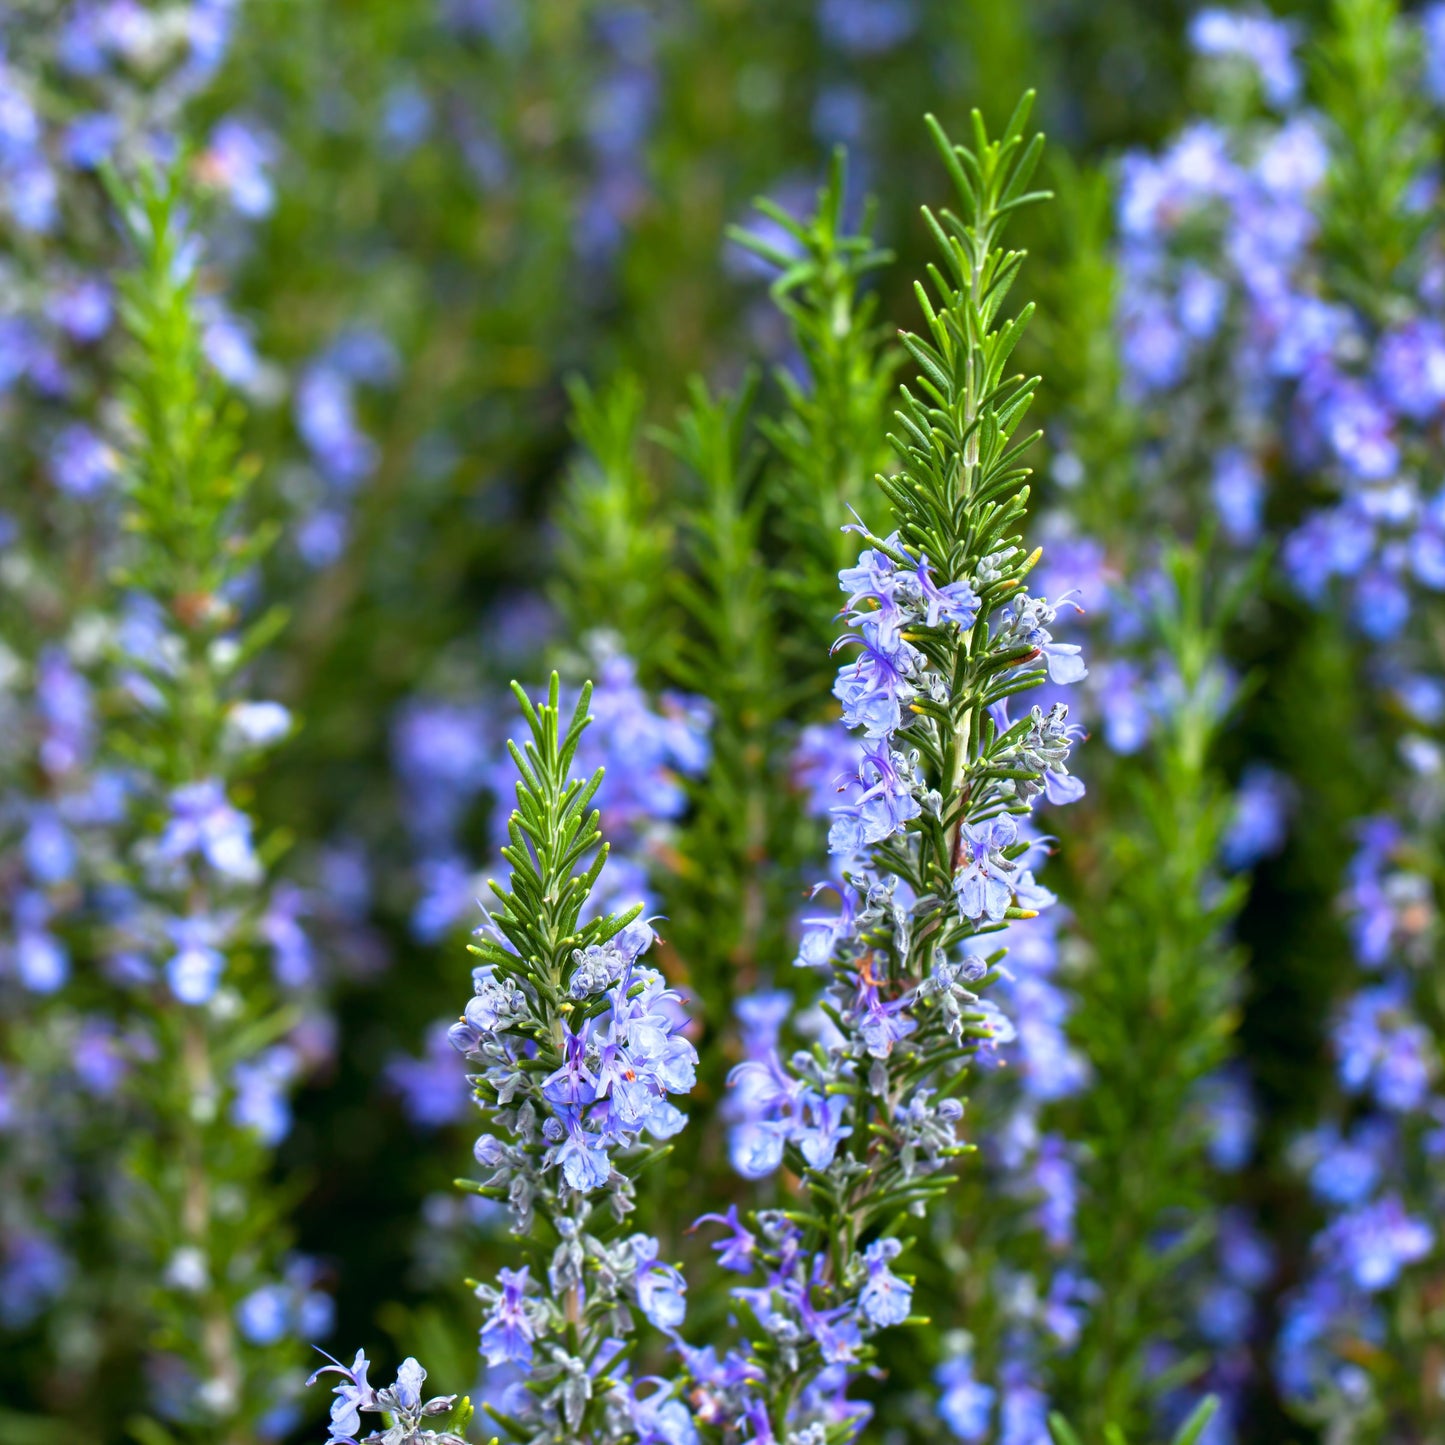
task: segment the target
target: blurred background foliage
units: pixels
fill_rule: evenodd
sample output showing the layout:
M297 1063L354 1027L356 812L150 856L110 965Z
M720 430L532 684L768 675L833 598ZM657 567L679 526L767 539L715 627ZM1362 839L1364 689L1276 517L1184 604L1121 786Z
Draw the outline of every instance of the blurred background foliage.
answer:
M662 0L243 0L225 69L192 107L196 137L222 116L241 115L273 144L273 204L222 249L228 304L253 327L261 372L253 389L247 446L264 464L260 484L293 529L268 560L269 586L291 613L262 690L293 709L303 726L257 781L256 813L290 836L296 874L366 901L320 928L339 969L334 1063L304 1085L276 1170L306 1183L295 1219L299 1248L323 1261L337 1295L337 1341L387 1334L451 1389L471 1370L472 1316L456 1281L479 1267L454 1226L462 1208L447 1192L470 1147L467 1127L418 1128L387 1077L470 989L460 928L417 941L408 794L396 767L398 716L416 694L467 701L516 673L535 683L544 648L565 649L579 613L643 638L655 594L628 595L638 572L667 567L670 543L569 599L552 584L555 557L588 540L551 522L576 457L568 379L638 378L632 415L597 419L597 431L671 425L694 372L721 392L745 385L750 366L787 360L790 339L765 290L769 272L724 235L765 195L796 214L809 206L837 143L851 152L846 211L856 223L865 193L877 201L874 239L896 258L869 279L883 330L914 321L911 286L929 250L916 208L941 188L919 119L928 110L959 131L971 106L1000 122L1023 87L1036 87L1059 203L1020 222L1040 311L1025 362L1045 375L1041 424L1051 432L1101 403L1093 343L1111 324L1108 199L1097 173L1126 147L1157 145L1193 107L1184 0ZM1302 1077L1322 1069L1307 961L1341 954L1329 908L1339 867L1301 827L1290 850L1258 876L1238 930L1253 960L1242 1028L1270 1126L1281 1129ZM1239 650L1270 677L1269 699L1315 697L1349 708L1337 645L1321 623L1318 644L1269 655L1274 630L1245 624ZM349 336L377 343L348 391L366 460L352 469L327 456L329 414L305 388ZM1329 817L1353 817L1365 796L1343 716L1315 718L1313 760ZM45 1373L46 1347L23 1338L0 1354L0 1402L20 1413L45 1410L65 1386ZM650 449L638 510L665 531L679 512L673 490L706 471L681 438L682 468ZM1235 757L1293 748L1299 713L1251 700L1223 750ZM477 788L462 828L485 857L489 805ZM694 1194L683 1151L655 1191ZM650 656L638 650L645 681L677 680L676 660ZM903 1384L924 1384L924 1363L893 1361ZM774 411L779 383L761 372L759 409ZM1314 22L1323 3L1275 8ZM1284 1438L1263 1409L1258 1440ZM348 519L344 529L315 523L327 509Z

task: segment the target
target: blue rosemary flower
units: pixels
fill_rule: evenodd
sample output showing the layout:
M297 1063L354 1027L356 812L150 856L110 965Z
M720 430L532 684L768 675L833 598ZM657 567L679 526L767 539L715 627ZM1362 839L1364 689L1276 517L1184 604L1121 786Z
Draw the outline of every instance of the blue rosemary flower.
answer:
M961 916L972 921L1002 922L1013 901L1012 875L1018 872L1018 865L1006 855L1017 840L1017 824L1011 816L1004 815L987 821L960 824L958 854L962 865L955 874L954 885Z
M508 1203L514 1232L551 1257L544 1272L507 1268L474 1290L484 1312L479 1345L490 1366L526 1368L526 1385L506 1391L507 1412L536 1442L587 1439L621 1415L647 1438L692 1443L692 1419L672 1388L658 1381L628 1382L624 1356L638 1316L672 1335L686 1318L686 1285L678 1269L659 1258L659 1241L642 1233L616 1240L599 1213L603 1205L615 1226L633 1208L634 1182L627 1171L646 1137L666 1141L686 1123L670 1097L692 1088L697 1060L677 994L642 958L655 940L637 905L623 913L588 916L588 901L606 860L597 810L588 811L603 781L600 770L584 782L571 776L587 726L592 687L584 687L569 725L560 724L561 687L554 674L547 700L536 706L514 685L532 734L524 746L510 748L519 776L503 855L512 867L510 890L491 885L499 904L472 951L482 957L463 1016L448 1030L451 1042L475 1068L470 1083L490 1129L476 1140L473 1157L489 1176L473 1192ZM398 1379L410 1392L400 1406L366 1385L364 1356L351 1368L326 1366L343 1376L333 1417L333 1439L342 1440L357 1410L388 1408L415 1440L452 1440L422 1430L422 1417L451 1410L454 1396L420 1404L420 1368L409 1360Z
M1020 324L974 314L966 301L1005 260L993 248L1000 196L1020 194L1038 149L1022 146L1022 110L1004 138L976 156L935 138L974 220L936 224L950 270L937 280L941 312L927 309L930 339L904 338L922 368L919 400L905 389L898 446L904 472L883 484L898 528L885 538L865 532L859 563L839 573L849 631L837 646L855 648L833 687L846 727L864 735L852 759L816 732L803 739L822 805L834 788L830 839L840 911L803 919L798 960L825 982L827 1030L812 1049L779 1055L776 1020L744 1032L748 1056L730 1073L731 1154L740 1173L758 1179L785 1165L804 1182L808 1211L704 1216L731 1231L717 1246L726 1266L750 1278L731 1290L747 1333L747 1368L682 1347L703 1419L733 1419L745 1439L810 1441L857 1429L869 1411L846 1397L850 1378L872 1359L871 1335L909 1319L912 1281L895 1270L903 1220L940 1191L960 1152L956 1068L941 1062L1013 1039L1010 1020L973 990L999 961L967 957L967 942L1053 902L1021 862L1030 845L1018 823L1043 794L1065 802L1082 792L1066 765L1076 735L1062 706L1010 723L1005 699L1047 679L1062 685L1085 676L1079 645L1053 639L1058 604L1027 594L1025 579L1036 561L1011 542L1024 513L1006 425L949 432L938 419L1006 403L1011 424L1025 408L1034 383L1005 380L996 367ZM1039 1155L1040 1183L1072 1211L1068 1155L1047 1149ZM1024 1408L1010 1397L1008 1420Z
M436 1431L423 1424L425 1420L452 1413L457 1396L438 1396L423 1401L422 1390L428 1372L413 1358L404 1359L392 1384L376 1390L368 1382L369 1361L359 1350L350 1368L334 1360L318 1369L307 1381L308 1386L329 1373L342 1377L335 1386L328 1439L338 1445L467 1445L464 1436L448 1430ZM379 1414L390 1418L381 1427L363 1436L361 1414Z

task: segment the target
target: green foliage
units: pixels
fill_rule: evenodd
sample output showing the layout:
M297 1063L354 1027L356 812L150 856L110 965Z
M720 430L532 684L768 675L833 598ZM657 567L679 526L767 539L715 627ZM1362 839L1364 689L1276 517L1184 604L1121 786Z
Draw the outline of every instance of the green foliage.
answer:
M894 378L901 356L877 321L877 293L862 290L871 272L889 266L895 257L872 242L875 206L867 204L857 234L844 231L848 176L845 154L838 149L811 216L801 222L766 197L757 202L758 209L790 239L797 251L783 250L765 235L734 227L729 236L780 270L769 290L775 305L788 322L803 376L782 365L773 372L783 399L782 415L761 420L760 430L773 449L777 474L772 490L776 530L786 541L790 555L780 581L799 617L789 633L807 640L789 666L809 670L811 690L826 691L823 666L835 623L837 572L857 555L849 524L857 519L870 526L877 523L878 497L871 478L885 460L886 417L894 396Z
M181 659L126 658L164 698L164 707L133 710L122 741L133 760L168 784L211 776L218 770L227 703L237 672L278 635L285 611L274 607L242 624L232 593L276 538L276 524L247 527L246 504L255 480L256 465L241 454L241 409L203 355L198 307L199 241L187 226L182 168L164 172L144 167L129 181L111 175L108 180L136 260L122 283L122 314L130 344L122 360L120 395L132 441L120 464L125 500L123 525L134 541L125 551L114 584L152 597L161 607L165 627L176 627L184 649Z
M1440 154L1439 136L1423 104L1417 79L1422 60L1414 33L1401 25L1396 0L1335 0L1332 26L1318 46L1313 80L1324 112L1331 124L1331 165L1326 202L1322 209L1325 243L1338 264L1334 280L1345 298L1382 324L1389 323L1395 296L1417 294L1422 264L1421 242L1435 227L1430 209L1411 200L1422 176L1430 173Z
M1103 539L1124 558L1148 547L1155 541L1154 517L1160 490L1144 486L1138 473L1142 418L1124 399L1115 323L1120 288L1113 248L1111 177L1105 170L1081 166L1064 153L1051 159L1058 202L1045 212L1052 218L1040 316L1021 345L1028 357L1047 356L1049 364L1043 404L1050 418L1056 458L1069 468L1067 495L1068 513L1083 534Z
M507 747L521 776L516 786L516 807L508 820L509 842L501 851L512 870L507 889L493 881L490 886L501 907L489 915L514 952L487 940L468 948L501 975L525 978L559 1016L576 1008L562 989L576 951L608 940L639 915L642 905L580 924L579 913L605 863L608 849L601 837L599 812L589 806L603 778L600 770L585 782L569 776L587 717L592 686L585 684L565 732L560 727L560 678L553 673L546 702L535 706L518 683L512 687L533 735L520 749L510 740ZM554 1049L557 1055L539 1054L550 1073L560 1060L560 1019L554 1031L532 1031L541 1050ZM605 998L583 1007L595 1012L606 1006Z
M1244 590L1215 597L1206 578L1207 553L1176 546L1164 558L1168 587L1151 620L1178 695L1142 761L1119 760L1110 775L1114 814L1096 855L1077 858L1073 902L1094 958L1076 983L1079 1003L1072 1030L1090 1063L1093 1079L1071 1111L1069 1136L1091 1141L1083 1174L1089 1203L1078 1218L1081 1249L1091 1277L1105 1282L1074 1355L1060 1363L1064 1407L1093 1437L1109 1422L1134 1433L1146 1427L1158 1396L1204 1369L1204 1358L1186 1358L1162 1375L1150 1366L1148 1352L1181 1328L1173 1290L1194 1257L1210 1243L1217 1176L1209 1166L1197 1087L1228 1059L1237 1022L1242 954L1226 933L1244 900L1245 879L1217 877L1221 843L1229 820L1230 795L1216 761L1218 738L1232 706L1222 665L1223 638Z
M287 1219L305 1185L299 1177L271 1185L272 1152L259 1133L231 1116L237 1067L252 1062L297 1023L296 1007L279 1005L248 925L262 900L246 888L228 890L212 872L188 875L183 886L154 879L143 860L169 810L170 789L217 780L223 787L237 773L237 759L224 745L226 718L239 693L240 671L280 628L279 610L245 623L230 594L270 540L266 530L247 531L243 511L254 473L240 458L239 415L201 351L194 241L188 231L182 173L142 169L133 180L109 179L137 258L122 291L129 340L121 392L131 443L122 462L125 525L132 538L116 583L155 606L160 637L150 655L117 657L117 670L140 673L151 694L119 715L107 742L132 768L142 825L132 843L139 890L160 938L170 917L230 934L227 987L211 1008L180 1004L163 982L138 996L111 1001L122 1016L134 1008L153 1045L137 1070L112 1207L115 1250L142 1278L139 1302L144 1345L178 1375L174 1419L136 1418L127 1428L141 1442L198 1439L240 1445L281 1396L299 1388L303 1350L293 1338L250 1344L237 1326L236 1307L255 1287L275 1280L288 1239Z
M1218 1400L1207 1396L1192 1412L1170 1439L1170 1445L1196 1445L1218 1410ZM1084 1439L1074 1431L1064 1416L1056 1413L1050 1416L1050 1429L1057 1445L1084 1445ZM1116 1426L1109 1424L1104 1427L1100 1439L1103 1445L1127 1445L1127 1436Z
M796 806L788 787L780 723L795 700L777 641L777 595L763 542L768 497L759 480L760 456L748 433L755 386L751 379L739 393L714 395L697 379L673 429L657 437L684 469L682 563L672 580L682 622L665 674L676 684L711 701L712 755L707 773L695 789L690 822L680 842L675 881L668 895L672 940L698 993L714 1048L704 1050L703 1078L720 1095L722 1059L715 1048L731 1019L732 1000L789 962L786 928L796 883L789 828Z
M903 476L879 481L903 523L902 536L954 577L968 556L990 554L1024 514L1028 495L1020 486L1030 473L1018 463L1039 433L1013 443L1013 434L1032 402L1038 380L1005 376L1004 368L1034 309L1030 304L1015 318L999 320L1002 306L1022 264L1024 252L1000 250L996 241L1010 213L1050 194L1026 189L1043 149L1041 135L1024 144L1023 133L1033 98L1026 95L998 141L989 142L979 112L973 112L975 151L952 145L932 116L927 120L965 208L963 219L948 210L922 213L943 255L946 273L930 263L928 274L936 296L937 309L920 281L914 289L927 321L930 340L905 332L901 342L921 368L915 393L904 387L899 433L889 437L905 463Z
M624 640L636 662L647 671L659 646L666 646L663 629L656 625L658 610L665 598L666 578L673 546L673 527L639 454L645 399L641 383L630 373L620 373L609 385L594 392L580 377L569 384L573 433L581 449L571 468L558 511L561 532L553 589L574 638L603 629Z
M123 281L121 315L131 341L120 392L135 437L124 468L128 526L143 542L121 581L139 589L195 599L200 607L255 560L255 543L236 545L235 516L255 469L239 464L239 410L204 357L197 307L199 238L186 228L182 206L183 171L143 168L130 187L112 176L111 190L138 261Z

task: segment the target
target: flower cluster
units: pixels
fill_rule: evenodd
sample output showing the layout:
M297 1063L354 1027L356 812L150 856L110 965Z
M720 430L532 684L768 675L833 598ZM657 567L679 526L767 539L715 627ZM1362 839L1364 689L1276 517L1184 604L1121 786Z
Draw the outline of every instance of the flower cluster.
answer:
M1380 1406L1379 1386L1355 1356L1352 1340L1388 1340L1389 1298L1409 1269L1436 1253L1440 1192L1429 1183L1445 1144L1445 1096L1440 1090L1441 1054L1428 987L1422 990L1419 965L1428 959L1437 906L1420 833L1381 817L1363 824L1345 895L1364 985L1340 1003L1330 1030L1337 1075L1345 1103L1340 1115L1294 1140L1292 1156L1327 1218L1315 1240L1312 1271L1287 1300L1275 1358L1280 1387L1307 1412L1366 1418ZM1436 791L1438 783L1430 776L1417 781L1425 794ZM1431 804L1418 794L1414 801L1428 812Z
M1292 29L1282 23L1210 10L1196 17L1193 41L1206 56L1231 56L1255 76L1272 113L1242 126L1195 122L1157 156L1134 154L1126 160L1119 192L1122 345L1130 382L1142 399L1165 399L1194 384L1206 363L1227 365L1232 380L1211 465L1210 498L1225 533L1246 544L1262 535L1267 485L1282 450L1286 467L1307 474L1326 501L1292 517L1281 555L1285 571L1301 595L1320 603L1335 581L1347 588L1356 625L1370 638L1395 636L1410 617L1412 586L1435 592L1445 585L1440 499L1420 465L1445 402L1445 332L1442 328L1439 245L1428 217L1432 188L1429 96L1420 92L1419 40L1385 15L1380 39L1402 79L1381 122L1393 130L1392 168L1376 182L1388 187L1411 248L1373 303L1361 304L1362 287L1340 286L1333 243L1343 187L1359 160L1338 103L1322 114L1304 103Z
M355 1445L467 1445L463 1430L470 1410L455 1411L456 1395L422 1398L422 1389L428 1372L411 1356L400 1365L395 1382L377 1390L368 1381L370 1363L360 1350L349 1367L334 1360L318 1369L307 1381L308 1386L327 1374L339 1375L341 1381L335 1385L330 1420L330 1440ZM385 1425L362 1436L363 1413L386 1415ZM454 1417L459 1413L463 1418L450 1420L458 1429L434 1430L424 1423L443 1415Z
M1036 921L1009 923L999 932L979 936L964 946L981 967L1002 948L991 999L980 1002L993 1034L979 1054L982 1075L971 1105L977 1118L988 1122L979 1142L986 1175L982 1186L998 1204L995 1223L1006 1233L1008 1248L999 1248L988 1281L999 1312L996 1334L984 1359L978 1359L971 1341L949 1351L936 1372L938 1414L955 1438L986 1439L996 1417L999 1440L1023 1444L1044 1430L1050 1392L1048 1361L1066 1356L1078 1346L1083 1321L1098 1291L1081 1272L1075 1219L1079 1203L1078 1148L1045 1115L1074 1097L1090 1082L1087 1063L1065 1032L1076 1001L1056 977L1061 953L1060 910L1052 908ZM1049 908L1053 897L1035 884L1028 898L1030 908Z
M1440 1146L1438 1005L1421 975L1435 944L1434 834L1438 789L1438 649L1431 639L1441 572L1438 426L1445 403L1435 140L1442 11L1402 19L1388 6L1343 6L1308 93L1294 56L1298 35L1285 24L1209 11L1195 19L1194 46L1265 104L1230 105L1230 123L1197 122L1157 156L1131 156L1120 184L1121 335L1132 389L1145 406L1211 390L1210 410L1194 415L1194 430L1210 452L1208 505L1231 540L1250 546L1270 528L1283 532L1280 563L1290 589L1319 608L1341 594L1356 629L1371 643L1362 667L1405 719L1385 726L1410 784L1394 813L1360 822L1357 849L1345 869L1343 902L1361 975L1357 989L1333 1002L1328 1031L1340 1096L1321 1122L1296 1140L1291 1154L1324 1215L1306 1277L1286 1298L1274 1351L1278 1387L1294 1410L1347 1434L1414 1411L1374 1361L1392 1348L1412 1349L1400 1302L1413 1299L1412 1268L1435 1255L1438 1198L1427 1182ZM1291 788L1258 766L1245 775L1224 861L1238 868L1279 847ZM1241 1331L1223 1332L1228 1309L1215 1316L1221 1348L1237 1344ZM1368 135L1387 136L1388 165L1371 153Z
M585 685L569 725L560 726L561 685L554 673L548 699L536 706L514 685L533 734L523 749L510 748L520 778L503 855L512 867L510 890L492 884L499 903L477 952L473 994L449 1038L472 1066L472 1093L490 1125L473 1150L487 1177L473 1191L506 1203L527 1262L475 1287L483 1312L480 1348L490 1367L523 1366L526 1378L502 1392L497 1416L531 1441L655 1439L663 1421L683 1441L692 1419L667 1387L654 1380L630 1382L625 1364L637 1314L671 1335L684 1323L686 1286L678 1270L661 1259L659 1241L645 1234L611 1237L634 1207L634 1179L643 1151L676 1135L686 1121L670 1097L691 1090L697 1059L677 993L641 959L655 940L640 906L599 916L586 905L607 859L594 802L604 780L600 769L583 782L571 776L581 753L593 688ZM346 1439L356 1372L345 1372L332 1439Z
M453 1045L478 1069L473 1082L517 1113L506 1118L529 1144L536 1142L521 1121L520 1109L531 1108L531 1126L547 1144L534 1171L531 1155L512 1155L495 1136L482 1135L474 1149L479 1163L497 1169L487 1187L504 1190L522 1229L527 1227L537 1192L559 1193L548 1177L556 1169L567 1190L587 1194L610 1186L625 1187L625 1177L613 1170L609 1151L631 1147L641 1134L663 1141L682 1129L685 1118L666 1096L689 1092L693 1085L697 1051L681 1033L680 999L656 971L637 962L654 936L648 924L636 920L610 941L575 952L567 993L582 1017L576 1027L562 1022L562 1063L531 1090L519 1085L537 1023L524 992L485 964L474 971L475 993L450 1035ZM619 1200L612 1206L620 1215L626 1208Z
M579 744L578 768L604 773L596 800L614 851L586 906L588 916L640 902L649 910L657 904L649 872L687 804L683 780L700 774L709 760L707 711L696 699L668 693L655 709L636 680L634 664L624 655L601 648L605 654L592 695L593 723ZM506 814L500 803L508 785L498 755L505 755L491 711L479 705L414 701L406 707L396 729L396 765L407 790L408 814L420 859L416 870L425 890L413 911L412 930L424 940L438 937L467 914L479 889L478 876L465 854L464 814L484 791L496 799L491 832L499 847L506 842ZM433 1126L467 1117L465 1089L455 1053L440 1044L446 1025L432 1029L438 1045L422 1059L397 1058L387 1074L415 1121ZM637 925L629 939L635 953L644 946L645 925Z
M121 410L108 403L122 331L114 277L118 256L98 172L103 163L123 167L174 145L191 102L208 88L230 45L234 0L198 0L160 10L124 3L6 7L0 18L0 228L6 256L0 267L0 431L16 477L0 527L12 605L0 673L7 741L0 755L0 838L16 864L0 876L0 979L8 1027L40 1041L93 1035L91 1010L110 1005L76 977L110 922L120 840L134 800L131 780L102 740L98 713L116 626L112 572L120 554L118 491L125 441ZM57 1292L70 1273L54 1230L75 1212L58 1201L75 1185L66 1172L103 1149L107 1124L97 1117L97 1137L82 1142L68 1121L76 1061L5 1037L0 1055L15 1073L10 1141L0 1148L1 1189L12 1202L0 1224L0 1253L48 1287L26 1290L31 1301ZM216 229L244 222L233 189L200 165L197 181L217 195ZM53 1130L56 1148L29 1152L18 1141ZM111 1048L118 1058L146 1045L128 1030ZM246 124L232 117L217 130L239 135ZM25 1200L52 1200L31 1219ZM55 1267L39 1268L41 1243Z
M309 996L316 979L312 946L300 922L307 898L291 885L269 886L254 823L234 799L259 753L290 733L290 716L279 704L246 699L244 662L263 646L270 619L249 617L236 598L259 549L244 512L246 488L234 418L217 374L207 363L194 266L197 244L184 225L181 185L143 168L121 200L138 262L123 291L132 346L126 360L130 439L124 468L124 518L131 541L120 554L129 616L114 644L115 696L125 704L113 751L124 768L126 806L113 825L122 853L96 942L113 990L108 1003L132 1028L128 1102L148 1123L128 1144L123 1168L131 1183L116 1204L140 1220L149 1325L165 1347L152 1362L156 1414L190 1427L247 1427L274 1438L294 1423L301 1337L329 1329L330 1305L305 1261L284 1262L285 1237L268 1219L270 1150L289 1132L289 1093L306 1069L327 1052L329 1032ZM218 1226L216 1192L242 1202L248 1224Z
M898 529L885 539L868 534L858 564L840 573L854 654L841 666L835 690L846 726L862 734L859 759L830 830L842 911L805 921L797 962L820 974L830 1028L810 1050L759 1052L735 1067L732 1086L747 1099L745 1126L734 1133L734 1158L755 1179L786 1165L808 1193L808 1211L707 1217L731 1231L717 1245L724 1266L752 1276L732 1294L748 1343L741 1353L683 1350L701 1414L749 1439L855 1438L868 1410L846 1399L849 1377L872 1359L871 1336L910 1318L913 1282L894 1267L905 1247L898 1230L941 1192L960 1152L959 1062L1010 1031L998 1008L977 996L1003 956L970 954L966 941L1037 913L1018 820L1052 784L1064 798L1079 795L1066 764L1072 737L1063 708L1010 722L1006 700L1050 676L1062 684L1084 675L1078 647L1053 641L1054 607L1024 589L1033 562L1014 535L1024 513L1023 470L1008 435L1026 407L1035 383L1003 377L1002 362L1024 322L998 319L1013 257L995 246L1004 206L1024 197L1041 142L1023 145L1024 107L1001 140L970 153L934 133L971 219L935 224L949 262L927 338L904 338L921 368L922 401L905 391L898 446L904 473L884 486Z

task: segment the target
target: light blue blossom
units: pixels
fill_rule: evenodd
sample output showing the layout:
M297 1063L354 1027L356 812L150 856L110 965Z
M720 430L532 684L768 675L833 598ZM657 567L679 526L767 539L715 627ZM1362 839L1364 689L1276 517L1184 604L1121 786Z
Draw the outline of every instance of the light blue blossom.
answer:
M157 856L166 861L179 861L199 852L219 874L240 883L256 882L260 876L260 866L252 847L250 819L227 800L223 786L218 780L210 779L176 788L170 797L171 817L157 844Z
M225 927L212 917L205 915L188 915L171 920L167 925L167 931L177 951L167 962L165 968L167 981L173 995L184 1004L198 1006L209 1003L215 994L225 967L225 958L217 946L225 936Z
M1210 7L1199 11L1190 22L1189 39L1197 53L1208 56L1237 58L1248 62L1257 72L1262 89L1272 105L1283 108L1294 103L1300 89L1300 74L1294 55L1296 40L1292 27L1265 14Z
M867 1278L859 1296L859 1310L870 1323L877 1327L902 1324L911 1312L912 1286L892 1272L888 1265L902 1252L901 1243L892 1237L873 1241L863 1252L863 1262L867 1272Z
M1004 815L981 822L960 824L958 854L962 862L953 876L960 914L971 921L1001 921L1013 900L1012 875L1017 872L1017 864L1005 857L1005 851L1013 846L1017 838L1017 825L1011 816Z
M937 1406L939 1416L955 1438L967 1442L977 1442L986 1438L990 1425L997 1391L975 1379L971 1356L966 1352L946 1358L935 1372L935 1381L943 1391Z
M520 1270L500 1269L498 1277L502 1290L486 1292L492 1300L492 1309L481 1327L481 1352L489 1365L512 1363L530 1367L533 1360L533 1344L537 1336L540 1311L535 1301L529 1298L529 1269L524 1265Z

